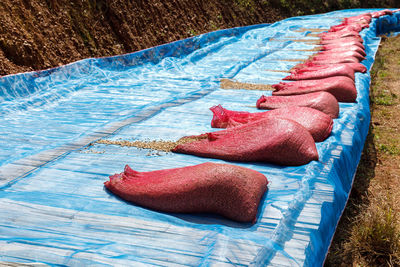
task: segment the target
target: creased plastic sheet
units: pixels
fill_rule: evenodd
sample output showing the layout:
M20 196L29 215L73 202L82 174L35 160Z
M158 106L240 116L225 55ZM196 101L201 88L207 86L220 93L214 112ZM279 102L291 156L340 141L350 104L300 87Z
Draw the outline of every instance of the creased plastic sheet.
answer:
M209 161L218 162L222 161L177 154L95 143L97 139L116 140L176 140L180 137L210 131L211 105L223 104L224 108L256 112L255 103L260 96L271 92L252 90L220 90L220 79L229 78L241 82L274 84L287 75L286 71L313 53L305 51L315 45L298 39L317 39L306 35L312 32L303 29L326 29L340 22L341 18L375 10L344 10L325 14L291 18L270 25L266 24L214 32L127 55L96 59L87 59L54 69L8 76L0 78L0 245L0 260L6 262L35 263L76 266L89 265L112 265L129 266L152 265L170 266L179 265L202 266L214 265L297 266L317 266L323 263L338 221L346 203L369 126L369 74L356 73L357 103L340 103L340 118L335 119L332 134L326 141L316 144L321 159L299 167L287 167L270 164L248 163L235 163L258 171L266 175L270 182L268 191L262 200L256 224L236 223L217 216L160 213L125 202L106 191L103 186L109 175L122 171L126 163L139 172L192 165ZM375 34L400 30L400 13L372 20L371 27L362 31L368 57L362 63L371 69L380 40Z

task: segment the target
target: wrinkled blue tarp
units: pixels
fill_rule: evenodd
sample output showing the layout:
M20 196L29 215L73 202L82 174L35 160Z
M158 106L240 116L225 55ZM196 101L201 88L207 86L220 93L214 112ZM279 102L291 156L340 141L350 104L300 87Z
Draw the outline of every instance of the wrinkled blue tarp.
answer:
M218 31L126 55L97 59L87 59L54 69L8 76L0 78L0 227L0 261L70 265L116 265L127 266L150 265L188 265L192 266L227 265L285 266L290 265L317 266L323 263L338 221L346 203L367 133L370 119L368 94L370 81L370 74L356 73L357 103L340 103L340 118L335 119L332 135L325 141L316 145L321 159L299 167L283 167L270 164L248 163L234 163L262 172L270 180L269 189L262 201L257 221L254 225L237 223L215 216L159 213L125 202L106 191L103 186L109 175L121 172L126 163L139 172L192 165L208 161L222 162L198 157L93 143L97 139L116 140L141 140L154 139L175 140L183 136L213 131L210 127L211 113L208 108L219 103L231 110L255 111L255 102L265 91L227 90L219 89L221 77L244 82L274 84L288 74L284 72L314 53L301 50L313 49L313 44L295 40L316 38L305 36L312 31L298 31L302 29L328 28L340 22L341 18L372 11L362 9L339 11L325 14L291 18L270 25L266 24ZM376 34L400 30L400 13L373 20L370 28L362 31L368 57L362 63L371 69L380 40Z

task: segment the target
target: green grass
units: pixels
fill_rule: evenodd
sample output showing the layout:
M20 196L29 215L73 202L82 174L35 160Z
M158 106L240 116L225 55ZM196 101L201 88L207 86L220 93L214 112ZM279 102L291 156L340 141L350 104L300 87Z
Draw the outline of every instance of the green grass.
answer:
M388 38L382 38L383 42L378 52L371 73L372 82L370 95L371 103L371 124L349 200L336 232L335 237L326 261L325 266L400 266L400 219L398 214L399 210L400 196L397 192L400 184L396 175L399 166L400 144L399 120L400 114L399 105L400 85L400 36Z
M370 266L398 266L400 263L400 234L397 223L398 219L390 203L390 199L384 199L379 202L366 208L366 211L357 218L356 223L359 226L353 228L352 234L350 242L345 245L346 249L350 250L355 258L364 259L364 262Z
M395 156L396 155L400 155L400 149L397 144L379 144L378 147L379 151L381 151L383 153L387 153L387 154Z
M397 97L396 95L386 91L381 91L373 98L373 102L378 105L391 106L395 104L395 101Z

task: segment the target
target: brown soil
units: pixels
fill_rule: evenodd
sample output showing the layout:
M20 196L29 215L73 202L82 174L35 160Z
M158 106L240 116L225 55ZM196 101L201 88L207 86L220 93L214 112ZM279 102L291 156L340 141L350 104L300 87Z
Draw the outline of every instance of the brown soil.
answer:
M219 29L255 24L273 22L284 18L284 12L272 7L265 1L221 1L154 0L146 1L107 0L75 0L71 1L61 0L31 0L2 0L0 4L0 76L8 74L48 68L72 62L83 58L109 56L131 52Z
M329 0L321 2L297 0L292 1L270 0L235 0L229 1L217 0L213 1L183 0L152 0L146 1L108 0L1 0L0 5L0 76L21 72L44 69L61 65L89 57L99 57L117 55L136 51L200 34L220 29L263 23L271 23L292 16L326 12L345 8L370 7L396 7L396 0L360 1L339 1Z
M400 196L400 143L400 85L400 36L388 39L384 38L377 55L372 72L371 97L371 122L369 132L358 168L349 200L338 227L326 261L326 266L400 266L400 260Z

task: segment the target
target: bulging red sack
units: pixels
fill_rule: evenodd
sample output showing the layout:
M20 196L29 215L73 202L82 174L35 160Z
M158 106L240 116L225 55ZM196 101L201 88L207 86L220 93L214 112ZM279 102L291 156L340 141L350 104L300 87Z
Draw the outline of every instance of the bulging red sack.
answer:
M354 57L361 61L365 59L365 57L359 53L353 50L354 51L350 51L336 52L332 50L327 50L329 51L321 51L317 53L317 54L313 56L313 59L317 60L322 59L337 58L341 58Z
M338 53L342 53L350 51L352 51L356 52L361 55L365 57L366 55L365 50L358 46L354 45L350 46L346 46L334 47L327 48L324 46L321 47L321 52L328 52Z
M296 166L305 164L313 160L318 160L318 154L314 140L308 130L295 121L279 118L266 118L232 128L215 132L205 134L193 137L201 139L200 140L176 146L172 151L179 153L191 154L196 156L236 161L247 162L259 162L274 163L282 165L292 165Z
M323 79L315 80L304 80L285 83L282 82L271 86L276 89L272 93L272 95L293 95L309 93L320 91L325 91L330 93L336 97L339 102L356 102L357 92L354 81L351 78L343 76L338 76L336 77L331 77Z
M305 62L307 63L297 65L291 70L291 74L300 74L304 73L317 71L321 71L336 67L337 66L345 66L349 67L355 71L356 72L360 72L365 73L367 69L366 68L363 64L359 63L346 63L328 64L322 65L324 64L314 64L311 62Z
M223 108L220 104L209 109L213 112L213 118L210 125L214 128L229 128L252 122L258 120L266 118L283 118L292 120L300 124L309 131L316 142L321 142L328 138L331 132L333 125L333 121L330 116L318 110L311 108L294 106L276 109L270 111L253 113L240 111L234 111Z
M384 10L373 12L371 14L373 18L379 18L381 16L388 15L392 15L393 13L394 12L388 9L386 9Z
M369 13L365 13L357 16L348 17L343 19L343 23L349 24L350 23L365 23L369 24L371 21L372 15Z
M301 69L282 79L285 80L306 80L319 79L336 76L346 76L354 80L355 78L355 70L349 66L345 64L335 64L332 66L314 70L310 71L301 70Z
M320 57L315 57L317 58L312 58L307 62L311 62L311 63L320 65L327 64L331 64L350 63L359 63L360 61L358 58L354 57L324 57L326 58Z
M274 109L285 108L293 106L307 107L315 109L320 111L328 115L332 118L337 118L339 114L339 105L337 100L331 93L321 91L313 93L299 95L285 96L262 96L258 99L257 104L257 109Z
M326 44L322 44L321 48L324 50L337 49L339 48L344 49L350 47L357 46L361 48L361 49L365 51L365 47L361 42L355 41L351 41L349 42L341 42Z
M319 37L324 40L344 38L347 37L352 37L356 38L360 37L361 38L360 34L356 31L348 30L340 30L342 31L330 32L325 32L318 34Z
M123 173L110 176L110 180L104 183L106 188L123 199L145 207L159 211L179 213L211 213L218 214L235 221L255 223L259 204L260 201L267 188L268 180L264 175L256 171L246 168L228 164L204 163L198 165L172 169L168 169L148 172L139 172L132 170L127 164Z
M358 24L359 23L355 23L347 24L343 23L341 24L330 27L331 28L327 31L330 32L336 32L344 30L347 30L359 32L362 30L364 25Z
M350 37L346 37L334 39L322 39L320 40L320 44L324 45L327 44L348 44L353 43L351 44L358 43L363 43L363 40L361 36L357 37L351 36Z

